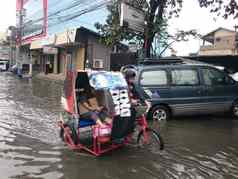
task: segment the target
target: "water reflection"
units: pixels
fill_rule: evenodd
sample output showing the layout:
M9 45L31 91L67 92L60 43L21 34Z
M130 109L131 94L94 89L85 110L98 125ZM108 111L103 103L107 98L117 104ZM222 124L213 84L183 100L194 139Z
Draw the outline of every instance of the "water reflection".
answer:
M61 154L58 150L52 149L57 142L58 144L58 135L55 124L57 110L54 110L54 107L50 108L45 107L45 104L48 104L47 101L33 95L32 82L27 80L21 80L14 77L7 73L1 73L0 76L0 151L0 168L1 178L48 178L48 176L55 176L53 178L60 178L64 175L60 172L59 172L61 160L60 156Z

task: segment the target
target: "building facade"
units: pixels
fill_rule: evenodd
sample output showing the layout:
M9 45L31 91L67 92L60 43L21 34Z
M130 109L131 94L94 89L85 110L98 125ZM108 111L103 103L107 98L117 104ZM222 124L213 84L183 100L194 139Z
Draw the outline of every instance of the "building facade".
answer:
M5 31L7 32L0 32L0 60L7 61L11 67L14 63L15 65L15 59L16 53L15 55L16 50L15 45L15 30L14 32L15 27L11 26Z
M0 60L8 60L9 62L10 58L10 45L8 40L7 39L7 33L5 32L0 32Z
M100 35L88 29L83 27L78 28L65 30L65 31L56 34L47 39L39 39L32 42L30 47L31 59L33 66L33 72L39 72L47 74L52 73L57 74L61 74L65 75L67 69L78 70L83 70L86 68L97 70L110 70L111 62L111 56L112 50L121 51L126 52L128 49L126 45L120 44L116 45L112 48L108 47L104 45L100 42Z
M201 56L225 56L229 55L234 56L238 55L238 32L223 28L219 28L207 34L202 37L203 43L203 44L200 48L198 55Z
M82 1L77 1L39 0L17 0L17 48L17 63L21 69L23 65L29 65L29 73L35 70L42 71L46 73L61 73L64 66L59 59L66 59L75 58L80 54L76 55L70 51L74 50L80 46L81 51L76 53L84 54L82 46L86 44L77 44L77 41L58 44L63 40L59 38L65 38L65 35L61 35L70 29L74 29L83 26L91 30L95 30L94 24L97 22L104 22L107 15L106 7L107 3L105 0L100 0L96 1L92 0ZM97 60L96 64L102 65L102 59L108 61L106 56L101 59ZM55 37L55 42L49 42L49 38L57 36L57 40ZM95 44L90 42L86 45ZM107 55L105 51L104 55ZM74 54L71 57L70 54ZM68 36L66 39L69 40Z

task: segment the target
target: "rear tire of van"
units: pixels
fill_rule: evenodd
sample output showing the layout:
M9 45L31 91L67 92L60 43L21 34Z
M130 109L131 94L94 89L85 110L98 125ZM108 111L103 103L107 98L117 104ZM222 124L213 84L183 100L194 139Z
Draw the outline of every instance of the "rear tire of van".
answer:
M153 107L151 111L150 112L149 116L150 116L149 118L154 121L166 121L170 119L171 115L170 111L166 106L160 105L156 105L158 106Z

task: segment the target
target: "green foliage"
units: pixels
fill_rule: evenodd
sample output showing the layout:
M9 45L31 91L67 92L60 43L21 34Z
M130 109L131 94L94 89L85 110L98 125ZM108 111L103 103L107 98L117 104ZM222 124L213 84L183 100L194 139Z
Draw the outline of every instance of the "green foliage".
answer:
M99 31L99 32L102 36L102 42L106 44L108 46L112 46L115 44L124 40L131 41L135 41L142 40L142 39L138 33L138 35L133 32L129 32L131 31L129 29L125 27L121 27L120 24L119 9L121 1L113 0L113 2L109 5L107 7L108 11L110 12L106 20L106 23L104 24L96 23L95 26Z
M204 0L198 0L200 7L209 8L211 13L215 13L218 16L223 16L226 20L229 16L233 16L234 20L236 18L238 18L238 4L237 0Z
M186 36L191 35L198 36L195 30L186 31L179 31L173 36L169 35L167 31L167 23L169 19L174 17L178 17L181 10L183 6L183 0L126 0L126 2L130 4L134 7L138 8L144 11L146 24L144 33L133 32L126 27L120 27L120 13L119 11L122 0L112 0L111 4L107 6L109 13L105 24L101 24L97 23L95 25L99 32L102 36L102 42L109 46L113 46L115 44L122 41L126 41L133 42L142 46L146 47L146 56L149 57L151 53L151 49L156 54L156 48L164 47L167 45L167 41L170 36L173 40L186 40ZM238 17L238 3L234 0L229 0L225 1L221 0L198 0L200 7L209 8L211 13L216 13L217 16L223 16L225 19L229 16Z

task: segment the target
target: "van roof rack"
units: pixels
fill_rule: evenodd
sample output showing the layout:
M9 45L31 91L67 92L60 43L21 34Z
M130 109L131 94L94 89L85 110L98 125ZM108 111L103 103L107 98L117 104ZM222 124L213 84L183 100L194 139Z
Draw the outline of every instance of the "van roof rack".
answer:
M149 58L139 59L140 63L139 61L139 64L146 65L154 65L158 64L158 65L162 64L166 65L167 64L171 64L184 63L185 59L178 57L165 57L163 58Z

